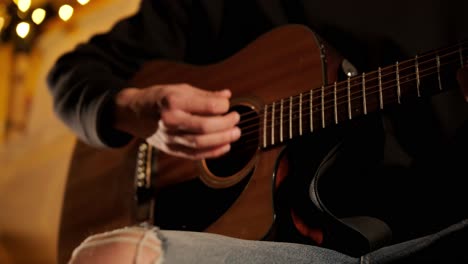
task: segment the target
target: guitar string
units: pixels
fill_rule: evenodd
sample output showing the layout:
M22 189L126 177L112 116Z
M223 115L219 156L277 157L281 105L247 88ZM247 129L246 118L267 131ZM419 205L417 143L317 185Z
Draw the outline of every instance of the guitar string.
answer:
M341 96L336 100L328 100L323 104L325 105L324 110L328 110L333 107L335 107L335 101L337 102L337 107L345 103L348 103L348 96ZM366 87L366 98L376 93L380 93L379 85ZM426 77L431 75L438 71L429 71L438 67L433 67L420 72L419 79ZM240 125L254 121L256 121L260 118L263 118L263 113L261 113L254 117L245 119L240 122ZM382 93L394 88L398 85L394 83L394 81L383 83L387 86L382 89ZM400 86L418 79L410 77L416 74L411 74L404 76L405 81L400 82ZM305 112L304 115L308 116L310 111L303 111L310 108L308 103L311 100L305 100L301 103L305 106L302 112ZM361 90L357 97L353 97L352 101L358 100L363 98ZM315 114L322 111L320 102L320 109L311 111ZM282 117L276 117L273 121L280 121ZM294 110L293 115L298 113L301 111ZM389 83L393 83L392 85L386 85ZM241 117L246 116L244 113ZM276 113L279 110L275 110ZM345 98L345 100L341 99ZM297 106L298 104L294 105ZM289 109L289 107L286 108Z
M382 75L380 76L382 79L386 77L394 77L398 71L393 71L395 64L384 67L380 68ZM405 64L411 63L411 66L399 69L398 72L414 69L416 60L415 58L414 58L399 62L400 65ZM425 55L420 57L417 57L418 65L421 66L425 64L437 62L437 57L432 57L429 59L423 61L422 58L430 56L429 55ZM365 72L366 76L372 75L377 77L366 79L366 82L376 81L379 79L378 74L378 70L373 70L375 71ZM336 83L337 85L341 86L336 93L346 91L348 88L347 84L348 80L344 80ZM361 83L361 75L360 75L349 78L350 82L355 82L351 85L351 89L354 86L359 86ZM323 87L328 92L323 95L325 96L334 94L334 83ZM439 56L439 60L449 56L456 55L460 50L456 49ZM299 97L299 95L296 95L291 98L295 99ZM463 47L462 50L468 49L468 47ZM434 52L432 53L436 54L439 52ZM308 91L304 92L308 94ZM385 72L389 69L390 71ZM457 57L458 62L459 61Z
M392 69L396 65L389 65L381 68L381 72L385 73L379 77L382 79L390 76L392 77L396 75L397 71L384 72L385 70ZM411 66L400 68L398 72L415 69L414 63L416 62L415 58L400 62L400 64L406 64L411 62L413 64ZM339 87L336 92L339 93L344 92L348 90L347 84L348 80L344 80L336 83ZM361 79L362 76L356 76L351 78L350 77L350 82L354 82L349 87L352 88L356 86L360 86L362 84ZM328 85L323 87L326 92L323 96L329 96L335 93L334 89L335 83ZM425 64L437 62L437 58L432 58L425 61L420 61L423 57L427 57L431 55L424 55L418 58L418 65L421 66ZM366 76L375 75L377 74L377 77L370 78L365 80L366 83L374 81L378 81L378 70L376 71L365 72ZM450 52L443 55L439 56L439 60L440 59L457 54L460 50L454 50ZM295 95L284 99L288 100L292 100L297 99L300 95ZM435 54L441 51L435 51L431 53ZM308 93L311 91L307 91L303 93L303 95ZM457 57L455 63L459 61ZM441 64L440 66L448 65L446 64ZM468 49L463 47L462 50ZM354 94L361 91L353 92ZM279 101L274 102L279 104ZM460 43L459 48L462 47ZM296 102L294 106L298 104ZM319 87L317 88L323 88Z
M241 150L245 150L244 151L250 147L261 148L261 137L258 136L258 132L262 129L258 130L258 129L254 131L249 131L251 132L255 132L255 134L251 133L247 133L250 135L245 139L236 141L232 143L231 142L232 147L230 153L237 153ZM268 144L268 147L286 143L289 139L290 138L287 138L281 142L278 139L278 144ZM242 149L238 148L233 147L237 145L241 143ZM306 131L307 132L302 135L312 134L314 132ZM394 103L398 101L394 99L393 99L391 100L386 100ZM293 136L298 137L298 133ZM243 134L242 137L243 137L247 134Z
M232 143L231 142L232 147L230 153L239 153L237 152L248 150L249 147L262 148L260 143L261 141L261 137L258 137L257 134L253 137L251 136L255 134L249 133L249 137L245 140L239 140ZM287 138L281 142L278 139L278 144L269 144L268 147L286 143L286 141L290 140L291 139ZM394 103L398 101L394 99L393 99L391 100L386 100L392 103ZM307 132L302 135L312 134L314 132L308 131ZM235 146L239 144L241 144L242 148L234 147ZM260 130L255 130L257 131L250 131L256 133ZM298 134L294 134L295 137L299 136Z
M324 102L324 110L335 107L335 100L337 103L337 107L345 103L348 103L348 97L346 94L335 99L328 100ZM398 86L394 84L396 82L393 80L390 81L384 82L383 81L382 86L386 86L382 88L382 93ZM363 98L362 94L362 90L351 93L349 97L352 97L351 102ZM380 85L376 85L372 86L367 86L365 89L366 93L366 97L376 93L367 93L367 91L372 91L373 88L376 88L375 92L380 92ZM425 77L431 75L437 71L430 72L425 75L421 75L435 68L437 68L437 66L430 68L420 71L419 78ZM311 100L307 99L302 102L302 105L306 104L302 112L305 112L304 109L310 109L309 104L308 104ZM262 111L258 117L253 118L245 119L245 123L249 122L256 118L261 118L264 116ZM400 86L418 79L416 78L412 79L408 79L404 81L400 82ZM316 107L320 106L320 109L314 111L313 113L321 112L321 103L319 103L314 106ZM414 73L412 73L402 77L401 79L410 78L411 75L417 75ZM299 110L295 110L291 113L294 115L301 112ZM274 121L278 121L280 124L281 117L275 117ZM295 106L300 105L300 103L294 104L292 105ZM321 99L321 96L313 99ZM280 110L276 109L274 113L276 113ZM450 65L451 63L440 66ZM289 106L286 106L286 109L289 109ZM289 116L288 112L287 119ZM304 114L309 114L308 112Z
M249 133L249 137L245 140L239 140L232 143L231 144L231 149L229 153L237 153L248 150L250 148L248 147L262 148L261 143L260 145L261 139L261 137L260 137L256 134ZM284 144L291 139L287 138L281 142L280 143L278 139L278 144L269 144L268 147L274 146L280 144ZM397 102L396 98L391 100L386 100L392 103L393 103ZM307 132L302 135L312 134L314 132L308 131ZM258 130L254 131L250 131L256 133L261 130ZM242 148L236 147L236 146L240 144ZM293 136L298 136L298 133ZM252 135L256 135L254 136L252 138Z
M379 86L372 86L374 87L369 87L369 89L365 89L370 92L366 93L366 98L369 96L374 95L381 92L380 91ZM337 101L337 107L348 103L347 96L345 100L339 100L344 98L346 97L340 97ZM426 70L425 74L420 75L420 79L429 76L438 71L427 72ZM392 85L382 89L382 92L392 89L393 89L398 85ZM324 110L329 110L330 108L334 108L334 101L333 103L324 107ZM413 79L409 79L405 81L400 83L400 85L403 84L410 82L412 82L417 79L415 78ZM321 106L319 110L313 110L311 114L322 113ZM302 115L306 117L309 116L310 111L308 111ZM354 99L355 100L360 99L364 97L360 96L359 96ZM267 125L267 129L271 129L271 125ZM254 125L251 125L248 127L257 126L255 123ZM305 109L310 109L307 105ZM294 120L295 120L299 119L295 117ZM275 121L280 120L275 118ZM295 111L296 114L299 111ZM374 89L372 88L377 88L378 89ZM333 101L329 101L327 102L331 102ZM277 126L276 124L275 127Z
M444 57L450 56L458 52L466 50L465 45L468 41L465 41L449 47L425 53L417 57L401 62L401 64L404 64L412 62L416 63L418 59L418 66L438 59L435 57L425 61L421 61L425 58L441 52L457 46L458 50L452 51L446 54L439 56L439 60ZM254 124L255 128L254 130L242 134L241 138L244 138L248 135L255 133L255 137L247 140L240 140L231 144L236 145L242 143L245 148L245 143L255 142L255 147L259 147L260 138L257 136L259 131L264 128L259 129L259 125ZM441 72L439 67L443 66L450 65L454 62L459 62L458 58L457 60L448 62L438 66L428 68L421 71L419 77L420 79L429 76L438 71ZM380 92L378 84L364 89L371 91L366 96L378 93ZM407 79L399 84L401 85L415 80L418 78L411 79L410 76L417 75L414 72L401 78L402 79ZM260 114L249 120L244 120L238 124L240 124L259 119L264 115ZM350 88L346 87L339 91L342 92L355 86L360 86L363 84L358 81L358 83L350 84ZM380 79L387 77L389 75L394 76L395 72L391 72L380 76ZM401 72L410 69L414 69L415 65L404 68L398 70ZM399 101L394 98L387 98L386 100L387 104L389 101L393 103ZM387 69L395 67L395 65L390 65L380 69L381 72ZM382 91L395 88L398 84L383 88ZM379 77L365 80L365 83L375 81ZM349 78L350 82L361 77L362 76L357 76L354 78ZM334 88L334 84L323 88L325 89ZM382 86L391 82L396 83L392 80L381 84ZM365 73L368 75L375 74L377 71ZM344 103L348 103L348 99L347 101L336 103L340 105ZM347 85L348 80L338 83L341 85L346 82ZM335 100L330 100L325 103L333 102L333 108ZM362 93L362 91L353 92L352 96L357 93ZM241 149L236 148L232 150L236 152ZM429 71L435 68L439 69L436 71ZM352 99L354 100L362 98L362 96ZM252 113L242 114L241 117L247 115ZM462 56L462 64L465 57L466 56ZM372 89L377 87L377 90L372 91ZM312 110L312 115L317 112ZM304 109L310 109L307 105ZM324 110L330 108L328 105ZM338 100L343 98L345 96L338 98ZM297 98L297 95L291 98ZM271 129L269 125L266 128ZM305 100L306 104L309 100ZM307 116L310 111L305 114ZM298 120L297 116L294 120ZM334 89L332 93L335 93ZM298 104L294 104L295 107Z
M243 143L246 143L255 142L255 144L251 144L257 146L258 148L261 137L261 135L259 135L259 130L260 132L262 128L258 129L258 127L257 127L252 131L248 132L244 132L242 137L243 139L239 141ZM290 138L298 136L297 128L297 124L293 127L295 127L295 131ZM288 140L287 136L282 142L279 138L275 137L275 138L279 143L283 143L283 141L287 141ZM394 98L391 99L393 100L387 100L387 102L392 102L398 101ZM308 130L303 134L307 134L313 132ZM276 144L269 143L268 145L271 146ZM294 120L298 120L295 117ZM270 125L268 129L271 129ZM249 139L245 140L247 139L245 138L251 138ZM372 105L376 105L378 104L374 104ZM276 131L278 131L277 128ZM235 141L234 144L236 143Z
M328 100L324 102L324 111L335 106L335 100L337 103L337 107L343 104L348 103L348 95L338 97L337 99ZM365 89L366 93L366 97L376 93L380 93L380 85L376 85L372 86L367 86ZM254 117L249 118L242 120L237 124L241 125L260 119L264 117L263 111L259 111L260 113ZM429 76L438 71L430 71L439 67L435 66L419 72L419 79ZM413 78L417 73L412 73L401 77L400 79L405 79L405 81L400 82L400 86L418 79L417 77ZM392 81L383 82L382 85L386 87L382 89L382 93L398 86L393 79ZM349 96L353 96L352 101L358 100L363 98L362 94L362 90L354 92ZM305 106L302 112L308 116L310 111L305 112L304 109L310 109L309 104L310 100L306 98L302 103ZM313 110L313 114L316 113L321 112L321 102L314 107L320 106L318 110ZM440 65L442 66L451 65L455 61L453 61ZM299 110L294 110L292 113L293 115L301 112ZM282 117L275 117L274 121L280 121ZM246 114L242 114L241 117L244 117L251 113ZM295 106L299 105L300 103L297 103L292 105ZM276 113L279 110L275 110Z
M337 83L337 85L340 85L340 89L337 89L336 94L340 93L347 92L348 89L347 84L347 81ZM330 93L324 93L323 97L329 96L334 94L334 83L333 85L325 86L324 89L328 89L332 88ZM358 83L354 83L350 85L350 89L357 87L361 87L362 83L358 79ZM448 63L441 64L440 67L447 66L460 61L457 59ZM381 79L390 76L395 76L397 72L394 72L383 75L381 75ZM374 81L378 81L379 77L375 78L371 78L364 81L366 84ZM351 96L362 93L362 88L357 91L352 91ZM285 98L287 100L292 100L297 99L299 96L296 95L291 97ZM400 69L399 72L402 72L406 70L413 69L413 66ZM302 103L310 102L309 97L311 97L307 95ZM383 86L396 80L391 80L382 83L382 87ZM433 66L433 67L422 70L419 72L421 73L429 69L432 69L438 66ZM334 99L326 101L326 103L330 103L330 102L334 103ZM301 103L293 102L293 107L298 105ZM405 76L400 76L400 79L403 79L410 75ZM343 84L347 85L341 90ZM319 91L321 87L314 89ZM365 73L369 75L374 72L369 73ZM373 88L377 86L372 86L369 88ZM258 111L262 112L263 108ZM279 102L275 102L275 104L279 104ZM419 63L419 65L423 64L424 63ZM362 76L357 77L360 79ZM354 78L355 81L358 78ZM310 93L310 91L304 93ZM247 118L245 121L249 121ZM317 96L313 99L318 98ZM241 119L243 117L241 114ZM367 91L367 86L366 89ZM294 100L297 101L299 100ZM267 104L270 105L272 104Z
M261 126L259 124L256 124L245 127L244 128L244 132L245 128L249 128L256 127L252 130L246 130L248 131L242 133L242 137L246 136L250 134L254 133L257 135L259 130L263 129L264 128L259 129L257 128ZM377 87L379 86L374 86L365 90L369 90L369 93L366 94L366 97L371 95L375 95L381 91L378 89L372 89ZM425 74L420 74L420 79L431 75L438 71L434 71L428 72L429 69L425 71ZM403 84L410 82L412 82L417 79L416 78L410 79L412 78L400 83L400 85ZM382 89L382 93L385 90L393 89L398 85L392 85L394 86L389 86L386 88ZM347 103L349 101L345 100L337 103L337 106ZM323 109L325 110L329 109L335 106L333 105L331 106L327 106L327 107ZM312 111L312 114L315 114L321 112L321 108L319 111ZM268 130L272 128L270 124L266 126L267 130ZM308 116L310 111L306 112L303 116L307 117ZM297 120L300 118L296 117L295 117L291 120ZM363 96L356 98L357 99L363 98L361 97ZM273 127L278 127L278 124ZM385 100L388 102L389 100L390 99ZM393 101L395 101L394 98ZM375 104L378 105L378 103ZM436 68L438 67L433 67ZM306 108L309 109L311 108Z

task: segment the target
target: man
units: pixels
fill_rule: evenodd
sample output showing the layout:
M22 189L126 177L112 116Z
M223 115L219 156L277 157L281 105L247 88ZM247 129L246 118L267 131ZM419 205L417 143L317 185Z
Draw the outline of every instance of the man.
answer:
M333 46L361 72L372 70L418 53L451 44L464 38L468 33L462 10L466 10L466 3L448 3L441 1L414 1L410 3L403 1L363 1L356 3L337 1L262 0L250 1L186 1L144 0L138 13L116 24L110 32L96 36L60 58L50 73L49 82L57 113L78 136L90 144L103 147L122 147L133 137L145 138L151 145L169 154L190 159L200 159L217 157L228 152L231 144L240 138L239 114L232 112L228 113L231 91L221 89L213 93L184 83L158 84L144 88L129 87L128 82L144 62L156 59L165 59L201 65L218 62L231 56L259 36L278 26L293 23L305 24ZM454 246L467 240L466 217L461 201L463 191L455 180L460 178L457 170L467 155L462 146L466 146L466 139L468 108L462 101L460 91L443 94L429 101L388 111L384 116L376 115L325 138L328 142L345 142L336 163L328 173L333 181L345 181L341 188L328 194L332 206L347 208L375 198L379 205L366 205L364 212L372 211L390 225L397 236L394 246L367 255L360 260L373 259L380 261L404 259L413 261L450 254L457 260L462 258L461 252ZM304 256L301 260L305 262L318 255L317 261L355 263L359 260L331 251L321 253L323 249L295 244L266 244L251 241L251 245L264 249L283 247L289 252L303 252L284 256L284 261L293 256ZM289 153L299 169L309 162L303 153L304 147L316 148L317 140L309 138L291 144ZM416 238L442 231L449 238L419 249L413 245L421 245ZM351 173L365 175L355 189L342 188L353 182L340 176ZM243 248L228 238L222 238L223 243L237 249ZM212 239L206 234L197 234L199 241ZM205 253L206 262L216 261L216 257ZM458 239L448 249L444 248L454 236ZM295 172L301 177L307 178L306 169ZM462 155L453 155L451 151L459 147L462 151ZM379 188L369 191L370 183L376 183ZM450 201L456 209L450 211L446 201ZM424 241L435 241L437 236L428 236ZM438 217L430 218L436 205ZM434 190L440 190L444 195L434 196ZM255 250L266 257L269 251ZM443 181L436 175L440 171L444 173ZM193 257L193 251L187 250L183 253ZM167 252L166 259L177 258ZM372 179L370 175L380 175Z

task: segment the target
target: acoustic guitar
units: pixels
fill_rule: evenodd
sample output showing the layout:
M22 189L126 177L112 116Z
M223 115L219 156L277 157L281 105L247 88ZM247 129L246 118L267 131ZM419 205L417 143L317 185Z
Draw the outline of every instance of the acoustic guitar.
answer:
M389 106L416 100L426 94L432 94L445 90L445 80L455 80L455 72L466 63L468 53L466 42L432 51L365 73L346 72L346 79L338 79L343 58L309 28L299 25L287 25L273 30L261 36L230 58L212 65L198 66L162 60L148 62L132 79L134 87L145 87L160 83L188 83L211 91L228 85L232 90L231 110L240 112L242 136L232 147L230 152L219 158L194 161L173 157L157 151L136 139L122 149L97 149L78 141L72 159L65 192L59 242L59 261L65 262L73 250L87 235L147 221L164 229L191 230L221 234L233 237L255 240L269 239L279 218L276 208L276 192L288 174L288 167L283 155L288 142L382 110ZM317 194L311 201L332 224L324 225L336 231L315 230L314 240L319 243L327 240L330 234L340 237L353 238L345 241L355 241L350 248L335 248L351 255L358 255L373 249L367 240L351 225L333 216ZM429 91L424 81L433 81L438 91Z

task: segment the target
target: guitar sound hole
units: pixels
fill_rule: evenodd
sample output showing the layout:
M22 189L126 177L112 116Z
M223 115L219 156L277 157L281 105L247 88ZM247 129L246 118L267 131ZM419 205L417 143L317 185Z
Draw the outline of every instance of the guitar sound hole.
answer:
M238 125L241 130L241 136L239 140L231 144L231 150L226 154L218 158L206 160L206 164L209 171L216 176L221 177L230 177L244 168L254 156L257 150L259 142L259 116L251 107L242 105L232 106L231 111L235 111L239 113L241 117L240 121Z

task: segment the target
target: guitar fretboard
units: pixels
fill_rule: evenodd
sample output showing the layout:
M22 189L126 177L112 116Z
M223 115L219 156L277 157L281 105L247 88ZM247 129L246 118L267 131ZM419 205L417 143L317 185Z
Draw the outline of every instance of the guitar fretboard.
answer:
M351 77L346 80L327 85L265 105L260 116L260 134L259 147L266 148L277 145L294 138L336 124L374 112L382 110L390 105L398 104L425 95L431 95L449 88L448 82L455 80L456 70L465 65L468 53L466 41L457 45L424 53L413 58L384 67L380 67L376 70Z

